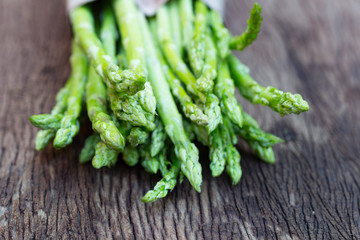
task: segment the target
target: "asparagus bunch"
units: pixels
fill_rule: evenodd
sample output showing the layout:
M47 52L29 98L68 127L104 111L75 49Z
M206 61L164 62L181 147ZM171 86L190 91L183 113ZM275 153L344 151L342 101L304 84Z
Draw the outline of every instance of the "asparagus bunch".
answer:
M293 113L298 114L309 109L308 103L298 94L287 93L272 87L261 86L250 75L249 68L232 54L231 50L242 51L256 39L260 30L262 20L260 4L255 3L251 11L247 29L240 36L233 36L225 26L221 17L217 12L208 8L201 0L174 0L161 7L154 18L147 18L137 9L134 0L113 0L104 4L80 6L70 13L74 36L71 59L72 72L64 88L60 90L56 97L56 103L50 114L32 115L30 119L34 126L41 128L36 137L36 150L43 150L54 138L54 147L61 148L71 143L74 137L79 131L82 106L86 107L88 117L91 123L93 132L86 140L79 158L80 163L92 162L94 168L113 167L120 157L129 166L140 164L150 174L161 173L162 179L141 200L145 202L152 202L167 195L185 176L196 191L201 191L202 177L202 167L199 161L199 153L194 140L209 148L209 167L214 177L220 176L224 171L228 174L233 184L239 183L242 173L240 162L241 158L238 148L238 137L242 138L260 159L272 165L275 161L273 146L284 141L278 137L263 131L255 119L243 110L236 97L236 86L242 96L253 103L268 106L282 116ZM99 6L102 11L92 11Z

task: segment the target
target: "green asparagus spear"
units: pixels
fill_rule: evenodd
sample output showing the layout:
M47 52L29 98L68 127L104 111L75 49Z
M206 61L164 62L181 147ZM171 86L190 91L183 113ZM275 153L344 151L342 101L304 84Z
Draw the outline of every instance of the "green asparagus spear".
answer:
M177 1L170 1L168 4L170 15L171 26L172 26L171 30L172 30L171 35L174 43L175 43L177 50L179 56L183 57L183 52L182 35L181 20L180 22L179 2Z
M244 123L241 129L235 126L233 126L234 131L242 137L245 140L258 156L263 161L271 164L275 163L275 157L273 151L271 147L278 143L283 142L283 140L271 134L265 133L261 130L256 120L246 113L243 113L244 119Z
M98 142L95 148L95 155L92 160L92 164L94 168L99 169L106 166L107 167L111 168L111 167L115 166L116 163L118 158L119 152L119 151L114 150L107 147L106 144L100 141L101 142Z
M207 100L205 105L204 106L204 111L205 115L207 115L209 120L209 124L206 127L208 131L208 133L210 133L222 122L222 118L221 109L219 105L219 100L213 93L207 95Z
M136 147L126 146L122 154L122 158L125 163L130 166L135 166L138 162L140 157L139 152Z
M57 129L61 126L57 126L58 128L52 128L48 127L53 123L42 121L45 119L41 119L43 125L40 127L43 127L47 129L45 130L40 130L37 134L35 141L35 147L37 151L43 150L53 139L55 137L56 131ZM51 115L55 115L62 114L66 111L67 104L67 100L69 95L69 86L71 85L71 81L72 77L70 76L64 88L63 88L57 93L56 98L56 103L51 112ZM31 116L29 120L36 126L36 125L40 126L40 123L34 120L34 116Z
M192 0L179 0L179 6L181 25L182 29L183 45L186 51L189 51L190 42L193 35L194 28L193 24L194 20L194 16L193 5Z
M128 136L127 135L127 139L131 146L135 147L137 146L145 143L149 136L149 132L144 129L143 129L139 127L136 127L132 128Z
M181 81L186 85L189 92L197 96L202 102L206 103L206 96L201 92L200 92L196 86L196 79L180 56L177 54L175 45L172 41L170 34L169 16L167 8L165 6L161 6L157 13L158 38L160 44L162 48L164 54L169 64L173 70L178 76Z
M221 102L221 107L223 112L225 116L229 117L232 121L240 127L242 127L243 120L241 107L238 102L235 96L235 88L232 78L231 80L230 72L228 64L224 59L219 63L219 67L218 71L219 73L215 87L215 93L219 98Z
M134 0L114 0L114 6L116 15L118 22L119 27L122 37L122 41L126 54L128 64L129 68L137 71L145 73L145 77L147 75L146 71L145 60L144 43L141 32L136 15L137 15L137 11ZM156 104L156 100L154 96L152 91L151 84L147 83L144 90L138 93L139 95L138 100L142 107L147 111L155 115Z
M171 166L171 162L168 161L167 156L168 147L166 144L165 146L157 156L157 158L159 162L159 169L163 177L169 171L168 168L170 164Z
M93 129L99 134L102 141L110 148L119 151L123 151L125 144L125 140L122 134L121 134L109 115L107 114L106 87L97 73L93 67L89 67L88 81L86 87L86 100L88 115L90 120L92 124Z
M94 133L86 139L84 146L81 151L79 159L80 164L81 163L85 163L91 161L95 154L95 150L96 146L100 141L101 140L98 134Z
M167 138L166 131L165 133L164 127L160 120L158 119L156 122L156 127L152 133L151 138L151 142L150 149L151 157L154 157L159 154L161 150L163 150L165 146L165 142Z
M224 26L222 18L219 13L214 10L213 9L210 13L211 25L210 23L216 42L216 46L218 50L219 56L223 59L227 57L230 51L229 50L229 46L231 38L231 35L227 28Z
M102 13L102 22L100 32L100 38L103 46L106 53L112 57L112 59L115 59L116 53L116 41L118 37L118 35L116 25L116 21L110 5L109 2L105 2L104 5ZM126 68L121 68L124 69Z
M140 126L144 127L150 131L155 128L155 123L154 125L155 118L153 114L146 111L141 106L138 102L137 96L125 96L121 94L117 93L111 89L108 89L108 97L111 104L111 108L117 118L121 120L126 121L130 123L134 126Z
M161 52L157 50L158 54L158 57L162 65L163 72L166 77L172 92L174 96L180 103L183 109L182 109L186 117L196 124L204 126L208 125L208 118L198 106L192 101L191 97L187 94L186 90L182 87L181 83L176 77L167 64L164 59Z
M217 176L221 175L225 168L226 160L226 153L223 144L220 127L217 127L209 136L209 146L210 150L209 154L210 162L210 168L213 177L217 177Z
M261 25L263 19L261 13L262 10L260 5L258 3L254 3L253 9L252 9L250 13L250 17L247 22L248 26L245 32L239 36L232 37L231 41L230 42L230 48L233 50L238 50L242 51L243 50L248 46L252 44L256 39L260 31Z
M166 32L167 32L169 28L168 23L168 14L166 8L162 7L158 11L157 15L158 31L159 40L162 46L164 54L172 68L182 81L187 85L187 89L198 97L202 103L206 105L205 109L205 113L208 117L209 124L208 128L211 133L215 125L215 128L221 119L220 107L218 105L218 98L214 95L208 94L204 94L198 90L195 83L197 81L181 58L179 57L173 49L173 45L170 38Z
M61 125L61 121L63 117L63 114L37 114L39 115L34 115L29 118L29 119L34 126L40 128L44 130L50 129L55 130L59 129Z
M258 142L254 141L249 141L249 145L253 150L258 157L263 161L270 164L274 164L276 160L275 161L275 156L272 148L270 147L265 147L261 146Z
M77 40L88 56L97 72L106 84L108 88L111 88L118 92L125 93L129 95L132 95L143 89L146 80L144 75L141 73L137 73L132 70L127 70L121 71L112 58L112 57L106 54L100 41L96 35L94 27L94 20L91 12L89 8L84 6L74 9L70 14L74 33Z
M284 142L282 139L274 135L267 133L263 132L260 128L256 120L246 113L243 114L244 118L244 123L242 128L238 130L239 135L245 140L248 141L255 141L259 143L262 147L271 147L276 144L283 142Z
M192 130L196 137L197 141L199 141L202 145L207 146L209 146L209 135L206 128L201 126L196 125L192 125Z
M70 60L72 69L72 75L71 86L69 86L69 95L67 101L67 109L61 121L61 125L56 134L54 141L54 148L62 148L68 145L72 142L73 137L77 134L79 130L79 126L78 117L80 117L82 100L85 92L85 87L87 79L87 74L88 66L87 59L85 55L79 47L73 41L72 48L72 55Z
M191 67L197 77L201 75L204 66L205 52L205 34L207 26L207 21L208 9L206 5L201 1L197 0L195 3L195 13L194 30L192 38L190 42L190 46L189 57Z
M155 186L153 190L147 192L143 198L142 197L142 201L147 203L156 201L157 199L166 197L168 193L168 192L173 190L176 185L177 181L177 177L179 173L180 169L180 162L177 158L171 168L164 176Z
M55 135L56 131L52 129L48 129L46 130L42 130L38 131L37 136L36 134L35 145L35 149L38 151L42 150L51 142Z
M272 109L277 112L282 116L293 113L300 114L301 112L309 110L309 106L307 102L298 94L292 94L288 92L284 92L280 90L273 87L264 87L260 85L249 75L244 66L235 56L230 56L228 58L232 76L236 86L239 88L241 95L255 104L259 104L270 107Z
M196 85L200 91L205 92L209 92L213 91L214 81L217 75L217 51L213 41L211 37L207 34L205 36L205 50L206 48L205 57L205 63L202 74L201 74L200 78L197 79L196 84Z
M55 131L60 128L62 118L67 106L67 101L69 93L69 87L71 83L71 76L67 82L65 87L60 90L56 96L56 103L52 110L50 114L46 114L32 115L29 119L33 125L40 128L44 130L54 130L52 131L45 131L41 132L41 137L37 140L41 146L47 147L45 143L50 141L55 135ZM43 140L50 138L47 142Z
M223 140L223 144L226 158L226 169L228 174L232 180L232 184L235 185L239 182L242 175L242 172L240 164L240 158L241 158L239 153L235 146L232 144L231 133L230 135L231 127L231 120L230 122L225 116L223 125L220 126L221 135Z
M144 37L148 42L145 48L147 64L149 73L149 79L153 87L154 93L158 101L157 110L166 130L167 134L175 146L175 151L176 155L181 161L181 169L189 180L191 184L196 190L200 192L200 188L202 181L201 166L199 162L199 154L198 150L194 144L190 142L185 132L181 116L177 109L175 102L171 94L169 86L162 71L161 64L157 56L154 43L149 28L143 15L139 13L138 15Z
M151 174L155 174L158 172L160 165L160 164L157 158L153 157L151 157L149 145L142 145L139 150L140 150L141 160L141 165L144 167L145 171Z

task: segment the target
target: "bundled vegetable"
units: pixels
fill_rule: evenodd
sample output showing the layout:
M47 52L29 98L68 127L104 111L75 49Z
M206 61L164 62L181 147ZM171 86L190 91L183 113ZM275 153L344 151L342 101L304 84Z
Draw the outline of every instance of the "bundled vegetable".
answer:
M237 148L238 136L244 140L261 160L271 164L275 162L275 157L272 147L283 140L271 134L263 132L256 121L244 111L236 98L236 87L244 98L255 104L267 106L282 116L293 113L298 114L309 109L308 103L298 94L293 94L271 87L260 86L250 75L248 67L232 54L230 50L238 50L242 51L256 39L260 30L262 20L260 4L255 3L251 12L246 31L238 36L232 36L224 25L220 14L209 8L201 0L173 0L161 7L154 18L146 18L139 10L133 0L114 0L101 5L100 12L91 4L74 9L70 14L74 37L71 59L72 72L64 88L60 90L56 97L56 103L50 114L33 115L29 118L33 125L41 129L37 134L35 142L37 150L43 150L54 138L54 148L62 148L70 144L79 131L81 110L82 106L86 106L87 114L92 125L93 132L86 141L79 158L80 163L92 162L94 168L113 167L120 157L129 167L140 163L147 172L154 174L160 172L162 179L142 198L143 202L152 202L167 195L185 175L196 191L201 192L202 176L202 167L199 161L199 152L193 140L209 147L209 167L214 178L226 171L235 186L240 181L242 174L240 162L241 157Z

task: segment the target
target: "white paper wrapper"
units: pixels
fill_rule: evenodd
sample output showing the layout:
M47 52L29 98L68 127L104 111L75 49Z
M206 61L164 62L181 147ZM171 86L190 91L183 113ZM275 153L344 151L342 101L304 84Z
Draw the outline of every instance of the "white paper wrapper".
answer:
M166 2L168 1L166 0L136 0L136 1L140 8L146 15L150 16L154 15L159 7ZM208 4L207 5L223 14L225 0L204 0L204 2ZM76 7L84 4L90 2L95 1L93 0L67 0L67 8L69 12Z

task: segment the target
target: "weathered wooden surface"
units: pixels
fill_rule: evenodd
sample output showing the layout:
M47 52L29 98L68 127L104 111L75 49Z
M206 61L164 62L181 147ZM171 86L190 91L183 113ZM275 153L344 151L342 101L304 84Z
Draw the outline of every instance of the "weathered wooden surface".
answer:
M139 198L156 183L158 177L149 175L139 168L130 168L121 163L114 169L97 171L89 165L81 166L77 163L78 153L87 132L80 133L72 146L58 152L51 148L39 153L33 149L33 140L37 130L29 124L27 118L34 113L49 112L54 102L54 95L64 83L69 72L68 61L71 35L63 1L33 0L1 0L0 5L0 234L1 239L87 238L120 239L360 239L360 129L360 27L360 2L356 0L273 0L261 1L264 11L263 31L256 44L239 55L250 66L253 74L261 83L278 86L289 91L301 93L311 104L311 111L300 116L280 117L269 110L258 106L252 106L242 99L243 107L256 117L265 129L288 140L276 148L278 163L273 166L263 164L250 154L242 153L243 178L238 186L232 187L226 175L216 179L211 178L208 168L204 167L204 182L201 194L197 194L187 182L181 185L168 197L153 204L142 204ZM232 31L237 33L244 29L251 1L243 0L228 0L227 19ZM208 165L205 151L202 162L204 166Z

